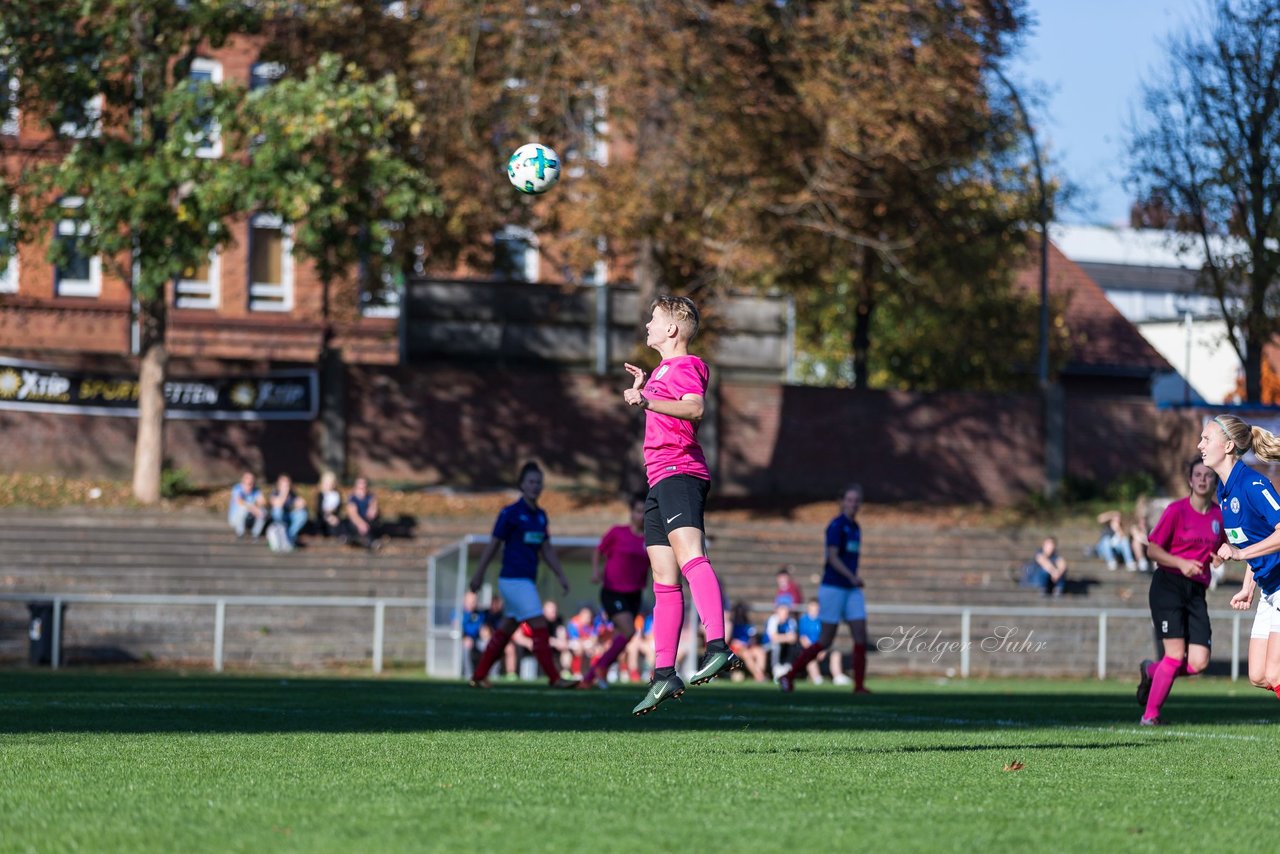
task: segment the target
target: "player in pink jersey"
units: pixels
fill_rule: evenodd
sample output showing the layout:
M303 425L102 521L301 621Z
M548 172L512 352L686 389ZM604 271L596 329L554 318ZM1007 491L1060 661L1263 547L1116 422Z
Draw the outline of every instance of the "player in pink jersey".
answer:
M697 306L685 297L661 296L652 303L646 343L663 358L646 383L645 371L631 364L624 365L635 381L623 394L626 404L645 410L644 460L650 489L646 500L644 520L645 543L653 575L655 664L654 675L648 693L632 711L636 716L651 712L663 701L682 695L686 687L674 668L682 628L685 603L680 578L686 578L705 632L706 650L691 681L697 686L744 665L725 642L723 599L718 578L704 552L704 509L711 477L695 432L703 416L709 369L701 359L688 353L688 344L697 333L700 320Z
M602 584L601 603L613 627L614 632L610 645L586 672L579 686L588 689L607 676L610 667L626 648L635 631L635 616L640 613L642 592L649 575L649 560L643 537L645 496L641 495L631 499L629 524L614 526L604 535L593 555L593 583Z
M1176 677L1201 672L1209 663L1211 634L1205 593L1211 578L1211 565L1221 562L1215 553L1226 540L1222 513L1214 498L1218 478L1211 468L1198 460L1189 465L1190 496L1172 503L1164 511L1148 539L1147 553L1156 564L1149 595L1153 623L1162 640L1164 656L1159 662L1144 660L1141 664L1137 701L1144 709L1141 725L1161 725L1160 711Z

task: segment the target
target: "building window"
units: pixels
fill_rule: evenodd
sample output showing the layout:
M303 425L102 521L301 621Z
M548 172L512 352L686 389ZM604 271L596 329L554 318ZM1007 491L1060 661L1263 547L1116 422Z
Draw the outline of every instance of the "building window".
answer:
M494 276L499 278L533 282L538 281L540 273L540 261L537 238L528 228L515 226L506 226L494 235Z
M568 147L564 152L564 160L568 164L567 173L572 177L580 177L585 171L585 164L589 161L601 166L608 166L609 152L607 137L609 129L607 118L607 100L605 87L594 87L579 93L570 99L569 108L573 130Z
M216 158L222 156L222 144L219 124L210 117L203 124L199 133L192 136L191 142L197 145L195 152L196 156L206 158ZM206 84L213 85L222 84L223 72L221 62L199 57L193 60L188 77L193 86Z
M175 307L187 309L216 309L219 304L220 262L219 255L215 252L210 254L207 261L198 267L187 269L175 283Z
M7 256L7 261L0 261L0 293L16 293L18 289L18 265L17 248L9 237L7 228L0 224L0 255Z
M393 236L388 236L382 243L368 246L362 253L359 272L361 313L368 317L399 317L405 278L403 271L397 266L394 256L395 244Z
M85 237L91 233L89 224L74 216L74 212L83 206L83 198L69 197L62 200L61 205L69 215L57 222L54 239L61 245L61 262L55 267L55 292L56 296L81 297L98 297L101 292L101 262L99 256L86 254L84 247Z
M292 243L289 232L277 215L259 214L253 217L250 224L249 249L249 309L255 311L290 311L293 306L293 272Z
M18 96L18 77L9 66L0 64L0 134L7 135L17 135L19 131Z
M81 139L100 136L101 130L101 121L104 99L99 93L78 105L63 105L59 115L60 121L58 135L64 138Z
M250 71L250 91L270 86L280 79L285 74L285 68L282 64L274 62L260 62L252 65Z

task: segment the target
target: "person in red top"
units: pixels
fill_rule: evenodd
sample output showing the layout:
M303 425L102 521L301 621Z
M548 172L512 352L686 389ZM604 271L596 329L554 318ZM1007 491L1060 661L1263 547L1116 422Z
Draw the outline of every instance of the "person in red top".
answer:
M776 585L774 605L787 604L798 611L804 601L801 590L791 574L789 565L778 569L776 576Z
M1144 709L1141 725L1161 725L1160 711L1175 678L1182 675L1195 675L1207 666L1210 655L1211 633L1205 594L1211 577L1211 566L1222 561L1215 553L1226 541L1222 513L1214 498L1218 478L1211 468L1198 460L1189 465L1190 497L1170 503L1149 535L1147 553L1156 565L1150 589L1149 600L1154 626L1162 639L1164 656L1158 663L1147 659L1141 663L1137 701Z
M600 598L603 608L613 627L613 635L609 646L584 675L580 687L592 687L607 676L610 667L626 648L634 633L636 616L640 613L642 593L649 576L649 559L644 543L643 528L646 497L640 494L631 499L629 524L611 527L601 540L592 557L592 583L602 585Z

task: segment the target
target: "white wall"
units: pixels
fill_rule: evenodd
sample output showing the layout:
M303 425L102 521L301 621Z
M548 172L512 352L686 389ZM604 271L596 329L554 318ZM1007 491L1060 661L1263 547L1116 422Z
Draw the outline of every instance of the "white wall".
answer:
M1193 320L1191 333L1190 370L1188 377L1187 327L1184 322L1154 322L1138 324L1138 329L1147 341L1180 373L1189 378L1193 390L1209 404L1222 404L1234 390L1241 365L1234 350L1228 342L1225 322L1213 320ZM1182 402L1182 389L1174 383L1164 383L1157 390L1157 403Z

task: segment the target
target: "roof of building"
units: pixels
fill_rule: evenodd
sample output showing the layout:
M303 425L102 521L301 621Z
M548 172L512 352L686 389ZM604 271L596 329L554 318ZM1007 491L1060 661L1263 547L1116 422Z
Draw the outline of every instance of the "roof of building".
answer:
M1112 304L1095 281L1052 242L1050 243L1048 286L1051 302L1065 302L1064 321L1070 333L1071 349L1066 368L1066 373L1123 376L1146 376L1174 369L1167 361ZM1039 250L1031 252L1031 263L1018 273L1015 284L1032 292L1039 291Z

